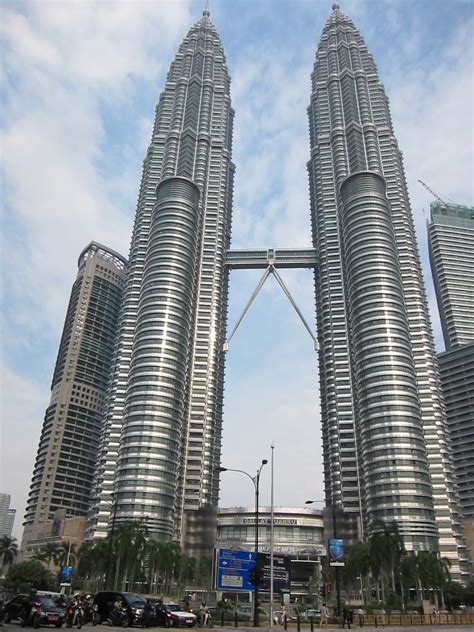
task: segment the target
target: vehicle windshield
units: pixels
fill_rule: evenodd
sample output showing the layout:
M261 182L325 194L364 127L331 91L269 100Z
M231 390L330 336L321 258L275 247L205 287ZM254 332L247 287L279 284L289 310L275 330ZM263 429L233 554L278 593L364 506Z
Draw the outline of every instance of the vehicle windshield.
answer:
M130 606L134 605L134 606L147 604L146 603L146 599L140 595L128 593L124 593L124 597L128 605Z
M48 608L56 608L55 604L49 596L37 596L38 600L42 603L43 607Z
M172 612L176 612L181 611L181 607L176 604L166 604L167 611L168 610Z

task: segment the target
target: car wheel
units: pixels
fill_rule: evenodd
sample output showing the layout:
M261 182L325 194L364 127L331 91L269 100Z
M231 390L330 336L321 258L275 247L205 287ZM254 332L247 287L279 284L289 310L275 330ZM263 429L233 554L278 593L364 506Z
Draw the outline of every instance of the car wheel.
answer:
M41 617L38 612L37 614L34 615L33 620L33 628L37 629L40 628Z
M11 617L7 612L4 617L3 622L7 624L10 623L11 619Z
M130 624L130 620L128 616L127 616L123 618L122 622L122 626L123 628L127 628Z
M164 620L164 627L169 628L171 624L169 619L166 617Z

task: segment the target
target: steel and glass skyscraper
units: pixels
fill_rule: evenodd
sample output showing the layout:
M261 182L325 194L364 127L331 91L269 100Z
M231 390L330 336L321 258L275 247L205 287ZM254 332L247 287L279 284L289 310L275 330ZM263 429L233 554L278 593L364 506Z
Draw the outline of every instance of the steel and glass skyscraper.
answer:
M453 486L452 459L448 443L432 334L401 154L394 135L388 101L373 59L360 33L335 3L316 52L309 112L311 152L309 170L313 241L317 258L315 278L318 333L320 344L320 378L326 495L328 502L360 516L362 526L374 518L397 522L408 550L438 550L451 559L453 573L459 573L459 555L464 556L459 531L458 503Z
M446 349L448 351L459 346L474 341L474 208L450 203L435 202L431 204L431 221L428 225L428 232L430 259Z
M197 527L193 516L218 505L218 467L220 456L224 368L223 345L225 338L228 278L225 266L225 254L230 242L231 216L234 166L231 161L233 113L230 100L230 83L223 47L206 9L184 39L172 64L157 107L152 139L145 157L130 253L129 267L120 324L120 338L97 476L89 532L92 537L104 535L108 526L112 507L117 521L143 519L155 538L184 540L183 533Z
M125 279L126 260L116 252L96 242L91 242L79 255L77 277L73 285L52 380L50 404L46 410L26 510L22 548L33 541L51 535L52 522L57 510L63 510L66 518L87 516L102 427L105 404L116 340L117 325Z

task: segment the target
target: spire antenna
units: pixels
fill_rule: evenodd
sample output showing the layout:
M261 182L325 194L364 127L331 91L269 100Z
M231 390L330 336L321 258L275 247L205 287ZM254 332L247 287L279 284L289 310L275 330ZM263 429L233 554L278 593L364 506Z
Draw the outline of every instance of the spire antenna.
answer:
M332 5L332 10L335 11L340 9L340 7L338 3L336 2L335 1Z
M205 2L205 6L203 12L203 16L208 17L210 16L209 4L209 0L206 0Z

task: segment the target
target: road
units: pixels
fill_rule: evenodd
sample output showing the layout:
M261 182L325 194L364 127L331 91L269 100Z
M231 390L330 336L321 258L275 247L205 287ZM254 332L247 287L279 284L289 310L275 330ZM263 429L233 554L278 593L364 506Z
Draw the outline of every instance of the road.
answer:
M384 632L423 632L474 632L474 625L470 624L460 624L458 625L444 625L402 626L380 626L376 629L383 629ZM102 625L94 627L89 625L81 627L83 632L106 632L110 630L111 626ZM20 632L20 625L13 623L3 625L3 632ZM231 626L225 627L220 627L214 626L214 632L228 632L237 629ZM255 628L239 625L238 632L252 632ZM372 626L366 626L363 629L353 626L352 630L358 630L359 632L364 629L375 630L376 628ZM296 625L290 625L288 628L289 632L296 632ZM341 629L341 626L335 626L329 625L327 629L330 630ZM275 632L283 632L282 626L275 626ZM156 632L164 632L164 628L152 628L149 630L156 630ZM54 626L49 626L41 629L47 629L52 632L55 630ZM269 627L262 627L258 629L262 632L267 632ZM113 627L112 630L116 632L124 628ZM133 628L130 630L138 630L142 628ZM316 631L320 628L315 626ZM29 628L30 632L34 629ZM306 631L306 628L301 629Z

